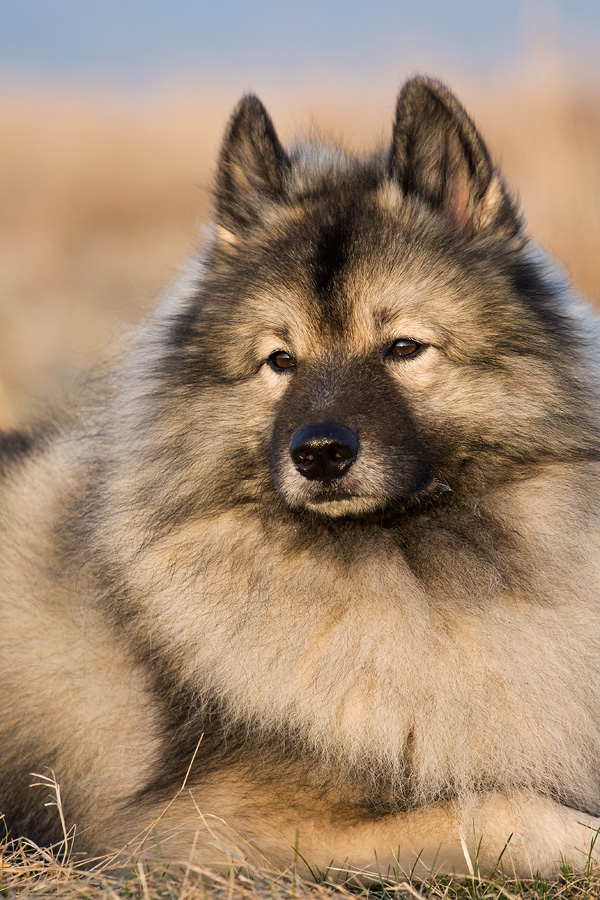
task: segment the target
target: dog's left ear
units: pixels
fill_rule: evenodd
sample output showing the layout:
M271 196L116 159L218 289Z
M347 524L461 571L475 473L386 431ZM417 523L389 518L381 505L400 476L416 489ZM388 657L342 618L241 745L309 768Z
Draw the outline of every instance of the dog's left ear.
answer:
M519 233L523 223L507 192L502 178L492 165L486 146L470 117L452 93L440 82L418 76L405 84L398 97L390 160L390 173L400 184L405 195L417 195L435 208L445 213L454 227L470 236L491 228L509 238Z
M243 97L236 107L226 130L220 154L216 190L218 229L220 241L234 245L239 243L247 227L260 218L261 208L265 202L275 199L283 193L285 173L291 164L280 142L272 122L264 106L256 96L250 94Z

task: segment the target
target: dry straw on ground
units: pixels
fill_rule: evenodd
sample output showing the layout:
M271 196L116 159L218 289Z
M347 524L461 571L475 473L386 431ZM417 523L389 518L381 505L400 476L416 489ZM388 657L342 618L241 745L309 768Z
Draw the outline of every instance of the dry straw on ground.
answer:
M413 878L410 872L384 873L370 884L364 883L359 877L338 872L323 873L315 882L303 880L294 869L282 874L258 871L248 867L232 867L229 872L220 874L191 866L174 872L165 867L149 868L141 862L118 874L106 870L101 862L84 865L62 857L64 848L40 849L21 841L11 846L0 847L0 897L43 900L152 900L337 900L421 900L534 900L591 900L600 897L600 877L590 873L574 875L565 868L562 876L552 883L534 877L528 881L515 880L503 874L500 867L492 877L482 878L475 867L471 877L459 880L433 874L426 882Z

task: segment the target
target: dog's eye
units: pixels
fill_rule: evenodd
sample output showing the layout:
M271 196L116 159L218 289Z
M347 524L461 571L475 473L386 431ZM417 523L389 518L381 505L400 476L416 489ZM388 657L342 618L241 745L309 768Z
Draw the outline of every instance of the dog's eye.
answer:
M402 338L394 342L388 351L387 355L393 357L408 357L417 355L424 345L411 339Z
M295 368L297 361L285 351L278 350L273 352L269 357L267 361L271 368L277 371Z

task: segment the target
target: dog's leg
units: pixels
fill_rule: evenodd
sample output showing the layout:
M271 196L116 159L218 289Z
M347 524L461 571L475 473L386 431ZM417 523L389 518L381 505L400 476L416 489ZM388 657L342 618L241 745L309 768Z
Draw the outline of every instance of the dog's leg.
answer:
M229 860L238 865L247 860L256 865L285 869L296 862L303 870L305 863L313 872L358 870L375 875L413 871L422 877L433 871L465 875L476 869L485 875L501 865L507 874L523 877L556 876L565 861L576 870L584 869L589 860L600 863L600 841L594 846L600 820L530 793L491 793L475 796L467 804L447 803L346 825L339 814L333 821L326 805L316 804L312 810L300 806L290 792L290 805L282 804L282 794L263 790L243 791L238 790L223 793L210 791L203 797L194 791L184 793L164 814L158 813L155 828L142 844L131 842L127 853L154 856L156 846L160 856L181 862L191 857L198 866L221 866Z
M346 859L353 867L383 874L394 869L424 876L432 870L465 875L476 869L485 874L501 866L507 874L529 878L537 873L549 877L557 876L565 862L576 870L583 870L587 863L600 863L600 838L597 842L600 820L561 805L553 801L527 793L502 794L490 793L474 798L464 805L447 804L416 810L372 823L367 823L331 833L329 847L324 839L319 859L324 865L329 857L344 866Z

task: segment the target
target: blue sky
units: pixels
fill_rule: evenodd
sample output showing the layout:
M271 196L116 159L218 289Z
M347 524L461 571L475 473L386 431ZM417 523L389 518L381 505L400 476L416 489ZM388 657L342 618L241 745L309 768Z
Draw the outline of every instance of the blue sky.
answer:
M547 31L565 56L577 63L593 65L600 57L600 0L414 0L295 0L289 3L284 0L170 0L166 3L145 0L0 0L0 76L22 75L63 80L89 79L136 86L181 74L226 77L295 79L322 71L350 72L354 80L428 65L436 61L480 78L522 59L537 32Z

